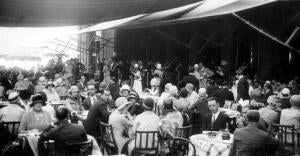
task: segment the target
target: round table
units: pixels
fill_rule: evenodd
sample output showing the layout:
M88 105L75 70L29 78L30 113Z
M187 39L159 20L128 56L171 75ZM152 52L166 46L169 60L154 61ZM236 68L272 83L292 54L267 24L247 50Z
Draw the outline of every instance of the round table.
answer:
M196 153L196 155L203 156L228 156L233 140L233 136L234 135L230 134L230 139L228 140L222 140L222 133L218 132L215 132L218 134L214 138L207 135L208 132L207 131L203 131L203 134L197 134L190 137L190 141L195 145ZM189 148L189 156L193 156L192 155L193 150L191 146Z

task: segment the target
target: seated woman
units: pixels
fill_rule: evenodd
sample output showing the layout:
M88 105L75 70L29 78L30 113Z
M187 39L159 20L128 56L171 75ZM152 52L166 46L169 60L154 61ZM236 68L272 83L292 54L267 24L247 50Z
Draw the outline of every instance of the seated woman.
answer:
M120 154L122 149L124 145L129 139L128 129L132 126L133 122L132 118L131 117L128 112L128 108L130 107L132 103L127 101L128 100L124 97L119 97L116 101L116 103L117 109L114 111L112 113L109 117L109 119L108 123L112 125L114 134L116 139L116 143L118 147L118 153Z
M177 101L176 99L174 105L179 111L183 112L187 111L188 107L189 107L189 103L187 99L188 95L188 91L184 88L181 88L183 89L180 89L179 94L179 98Z
M25 131L37 129L38 131L42 131L46 129L51 123L51 118L49 113L45 111L42 110L42 106L45 106L46 104L44 99L41 94L37 94L32 97L32 103L29 105L33 108L30 111L25 113L22 118L19 129L20 132Z
M60 97L59 96L54 88L54 86L53 81L48 81L46 85L44 90L42 91L46 94L47 98L47 101L60 101Z
M163 102L164 107L163 108L162 117L161 115L160 120L167 120L171 122L174 128L174 129L179 128L181 128L183 124L183 119L182 115L179 111L174 108L172 99L170 98L166 98Z

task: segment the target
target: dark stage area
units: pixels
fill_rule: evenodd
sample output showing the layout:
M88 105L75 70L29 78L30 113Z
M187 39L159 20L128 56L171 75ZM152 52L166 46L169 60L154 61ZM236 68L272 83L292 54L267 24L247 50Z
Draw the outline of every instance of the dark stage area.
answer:
M170 62L176 57L187 66L196 63L202 62L207 66L211 68L215 65L221 65L227 75L233 75L235 70L243 64L247 66L247 70L251 77L256 73L259 78L266 79L276 78L278 80L285 80L299 74L298 70L300 66L300 58L298 49L300 49L300 31L296 31L292 37L293 31L300 25L300 3L296 2L291 2L288 3L280 2L239 12L236 14L250 23L247 24L232 14L201 19L197 21L191 21L174 25L151 27L141 26L141 28L127 29L117 29L116 40L116 51L124 60L130 60L159 61L163 63ZM280 44L274 40L274 38L285 42L291 37L290 41L284 45ZM267 36L250 26L254 26L272 36ZM288 45L296 49L287 48Z

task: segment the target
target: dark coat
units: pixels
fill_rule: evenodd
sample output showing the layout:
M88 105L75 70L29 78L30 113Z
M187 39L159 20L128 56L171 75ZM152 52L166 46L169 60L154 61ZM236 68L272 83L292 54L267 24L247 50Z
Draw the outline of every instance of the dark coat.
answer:
M238 82L237 87L237 101L241 100L239 99L242 98L244 100L248 100L250 99L249 94L249 84L246 77L242 77Z
M193 75L187 75L189 76L185 76L179 83L179 87L181 88L186 87L184 86L188 83L190 83L194 85L194 89L198 90L199 88L199 80Z
M232 92L230 91L228 90L230 89L225 88L221 88L217 91L216 96L219 100L219 106L222 107L223 107L225 103L225 99L226 100L234 101L234 97Z
M77 82L76 85L76 87L77 85L80 91L84 91L86 87L86 83L81 84L81 82Z
M265 156L267 152L268 153L274 152L279 147L279 143L266 132L260 129L255 125L248 125L247 127L239 129L234 133L234 138L232 148L231 148L229 156ZM258 147L253 150L249 149L249 147L254 147L253 146Z
M110 114L108 111L108 103L101 100L98 100L90 109L86 120L84 126L86 130L86 132L90 135L94 136L95 137L99 136L100 129L99 128L99 121L106 122L107 122Z
M83 102L82 106L83 106L85 110L89 110L92 105L91 101L91 97L87 97Z
M204 116L202 127L203 130L207 130L218 131L222 129L226 129L226 124L227 122L229 126L230 120L229 116L228 116L222 112L220 112L220 113L217 118L216 118L214 123L213 126L213 128L211 123L212 117L212 113L207 114Z
M50 139L55 141L55 147L54 152L56 156L58 154L63 155L67 155L69 154L65 153L66 146L66 142L71 143L76 143L80 142L87 141L87 135L83 126L82 126L75 124L66 122L68 121L64 121L60 123L59 124L57 127L53 128L50 129L50 128L47 129L41 134L39 143L39 155L43 155L45 154L43 150L43 141L47 140L51 140Z

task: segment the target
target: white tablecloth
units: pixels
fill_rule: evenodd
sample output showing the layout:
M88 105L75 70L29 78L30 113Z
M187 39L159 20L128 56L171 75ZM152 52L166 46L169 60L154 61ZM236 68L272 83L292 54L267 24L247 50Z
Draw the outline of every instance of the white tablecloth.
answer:
M222 134L220 133L214 138L209 138L207 134L200 134L194 135L190 137L190 141L195 145L196 151L196 155L203 156L228 156L233 140L233 136L234 135L230 134L230 140L222 140ZM189 156L192 156L193 152L192 154L193 150L191 146L189 148Z
M25 134L27 135L23 134L19 135L19 137L26 137L27 140L35 156L38 156L38 143L39 135L37 134L31 133L29 134ZM95 155L100 155L102 154L100 150L99 146L96 140L93 136L87 135L89 140L92 140L93 145L92 154Z

